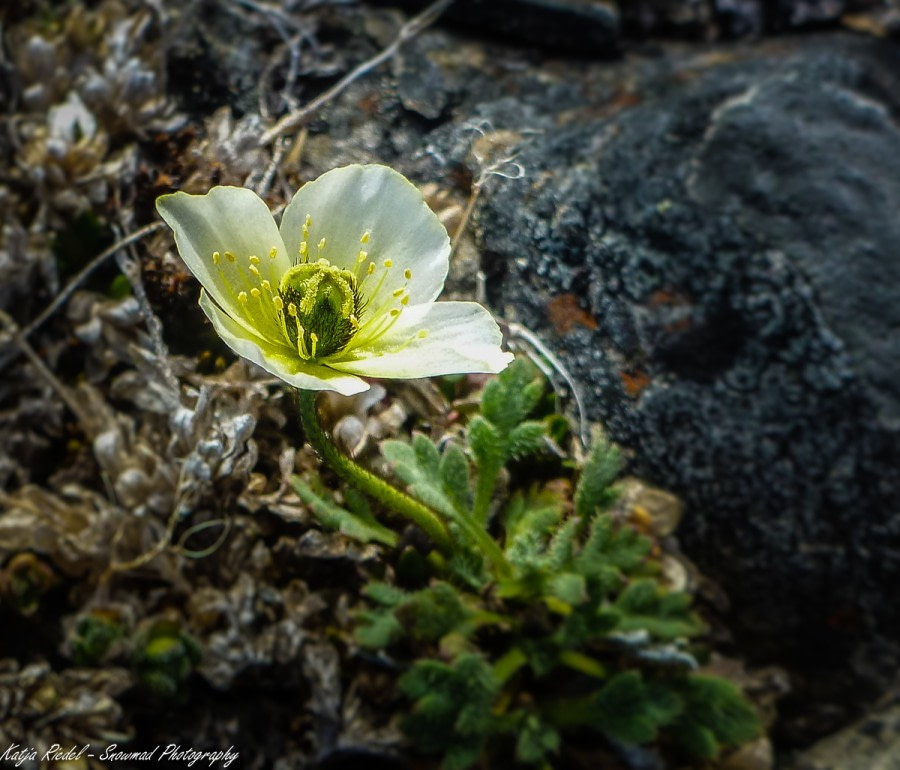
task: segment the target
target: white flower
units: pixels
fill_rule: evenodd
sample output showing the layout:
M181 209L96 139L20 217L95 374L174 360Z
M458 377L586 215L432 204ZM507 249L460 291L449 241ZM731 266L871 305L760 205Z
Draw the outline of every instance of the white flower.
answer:
M284 211L279 229L263 201L252 190L217 186L201 197L180 192L158 198L157 209L174 232L180 256L202 285L199 303L218 333L233 350L296 388L337 391L349 396L370 387L359 377L415 378L462 372L499 372L513 357L500 349L501 333L486 309L472 302L436 302L448 270L450 247L446 230L424 201L420 192L402 176L384 165L352 166L336 169L303 186Z

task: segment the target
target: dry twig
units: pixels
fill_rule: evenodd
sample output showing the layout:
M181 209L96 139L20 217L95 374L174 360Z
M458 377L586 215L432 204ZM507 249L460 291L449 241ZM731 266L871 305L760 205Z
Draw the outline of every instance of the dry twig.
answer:
M414 37L434 22L451 4L454 0L436 0L421 12L407 21L401 28L397 36L392 43L375 56L364 62L355 68L337 83L303 107L284 116L270 129L264 133L260 140L261 147L299 127L324 105L333 99L359 78L389 59L397 52L401 45Z
M26 340L23 331L19 328L14 319L0 309L0 323L4 328L6 333L17 347L30 361L39 375L57 394L80 423L87 436L93 440L96 423L68 389L51 371Z
M164 222L155 222L141 228L115 243L96 257L68 282L66 286L60 291L40 314L23 328L16 327L18 336L24 341L51 317L71 296L88 277L108 259L116 253L164 227ZM24 348L20 344L17 349L0 359L0 368L5 368L20 352L24 352Z

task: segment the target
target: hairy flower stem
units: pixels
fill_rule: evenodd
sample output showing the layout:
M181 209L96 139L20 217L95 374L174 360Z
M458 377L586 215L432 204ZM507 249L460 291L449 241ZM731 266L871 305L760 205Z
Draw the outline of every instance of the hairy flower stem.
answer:
M363 468L339 451L326 434L320 424L316 407L316 390L296 390L297 403L304 431L307 439L324 461L343 479L386 506L390 510L402 515L425 531L444 552L452 552L453 546L446 526L436 513Z

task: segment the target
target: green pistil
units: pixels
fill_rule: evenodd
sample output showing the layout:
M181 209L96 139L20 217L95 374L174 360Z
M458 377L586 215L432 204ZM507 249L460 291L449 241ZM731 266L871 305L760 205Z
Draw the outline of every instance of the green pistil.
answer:
M279 293L284 303L285 313L285 330L291 343L302 357L311 360L324 358L345 348L359 328L359 317L363 304L354 273L322 262L298 264L287 271L280 282Z

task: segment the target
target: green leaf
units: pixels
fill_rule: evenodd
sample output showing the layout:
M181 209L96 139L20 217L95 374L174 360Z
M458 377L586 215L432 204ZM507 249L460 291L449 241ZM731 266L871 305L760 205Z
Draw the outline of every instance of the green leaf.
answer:
M541 536L547 535L557 527L563 514L563 501L559 494L549 490L532 487L527 493L517 490L511 498L503 515L503 521L508 549L518 537L535 533Z
M378 609L376 610L362 610L355 614L358 623L354 637L361 646L371 649L383 649L402 638L405 630L391 609Z
M582 603L588 599L586 583L584 576L573 573L561 573L553 576L548 583L548 590L551 595L566 603L574 606Z
M672 728L674 737L686 749L697 756L709 759L716 758L721 747L734 747L751 740L760 734L761 726L757 713L734 684L724 679L716 677L695 675L687 677L679 683L677 690L685 705L684 711Z
M548 755L557 753L560 745L560 736L558 731L551 725L544 723L537 714L527 714L519 723L516 744L516 759L521 762L535 764L545 761Z
M605 513L597 513L592 520L585 543L574 562L575 569L589 578L601 578L608 580L610 568L629 573L641 564L651 548L651 541L628 526L616 527L610 515Z
M483 746L495 725L491 710L499 689L490 666L481 655L463 654L450 664L426 659L416 661L410 670L399 679L398 688L415 702L411 711L402 724L403 729L420 750L429 753L443 753L442 768L464 770L477 761Z
M440 453L434 443L424 434L419 433L413 435L413 448L421 473L430 478L437 478L439 475Z
M95 666L100 663L115 641L121 638L125 631L114 616L95 611L80 618L69 641L75 663L80 666Z
M617 447L600 438L594 444L588 459L582 471L574 498L575 512L584 522L592 518L598 508L603 508L614 502L616 496L611 487L620 472L621 464L621 456Z
M394 469L397 476L408 483L412 483L415 479L415 475L407 479L405 475L410 468L415 473L418 464L415 451L411 445L398 440L393 440L389 439L381 442L379 446L381 453L387 460L395 465Z
M675 732L678 743L689 753L705 759L714 759L718 755L719 745L712 731L696 722L686 721L683 725L679 726Z
M525 421L513 429L508 438L508 452L511 457L520 458L546 451L547 443L546 425L542 422L532 421Z
M477 465L480 469L491 468L500 469L506 460L506 453L504 442L496 428L480 415L473 418L469 423L467 429L467 438Z
M448 561L448 568L457 580L477 591L481 590L489 579L485 569L485 561L478 552L457 550ZM455 530L451 526L451 532Z
M627 744L642 744L655 740L660 727L670 723L682 712L683 703L675 694L664 688L648 686L638 671L625 671L616 675L598 692L593 697L589 709L594 726L613 738Z
M546 431L542 423L535 422L523 428L527 416L537 404L543 391L543 381L535 377L536 370L524 360L517 359L486 386L482 394L481 413L468 423L467 437L478 472L473 509L473 518L483 526L488 521L492 497L500 470L509 459L517 453L528 454L538 449L538 434L542 448Z
M482 398L482 414L504 434L508 434L520 423L524 420L537 405L543 393L544 385L535 368L523 358L516 360L485 387Z
M409 492L424 504L452 519L458 516L458 512L452 500L445 492L440 471L440 454L429 438L421 434L416 434L413 446L394 440L388 440L381 443L380 447L382 454L393 466L395 474L408 485Z
M353 513L319 496L298 476L293 476L291 480L294 488L302 502L306 504L317 520L326 528L340 532L346 536L365 543L378 542L389 547L395 547L399 541L397 533L378 522L370 512Z
M471 484L469 470L469 463L462 448L453 444L448 444L445 448L440 460L439 472L442 488L449 499L461 511L468 511L470 507L470 496Z
M624 631L645 630L653 636L660 639L669 640L681 637L691 637L703 631L703 625L699 618L690 610L691 599L689 595L679 592L665 593L652 579L642 579L631 582L620 595L615 603L615 609L621 614L618 629Z
M371 599L377 603L387 607L395 607L404 601L409 598L409 593L401 589L383 582L373 581L366 585L363 591L364 595Z
M559 528L553 536L547 549L546 562L547 568L552 571L557 572L567 568L572 564L574 549L578 532L578 522L574 519L569 519Z
M398 605L395 613L401 623L416 641L435 642L448 633L455 631L466 631L461 627L474 613L469 607L465 606L457 589L445 582L435 582L433 585L412 594L402 603Z
M561 648L568 649L576 649L599 637L605 636L616 628L619 620L619 613L609 610L596 611L593 601L579 607L575 607L573 612L566 616L554 635L554 639Z

